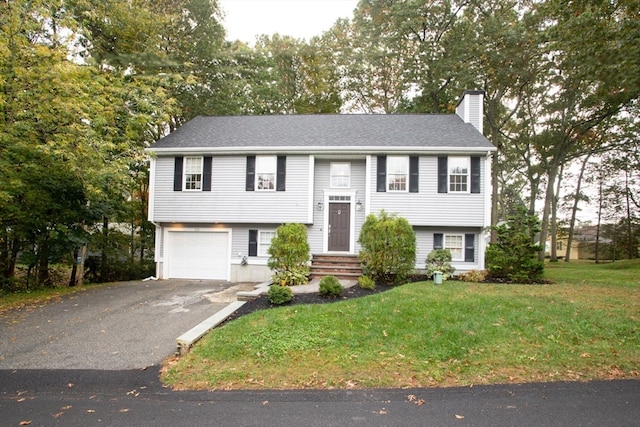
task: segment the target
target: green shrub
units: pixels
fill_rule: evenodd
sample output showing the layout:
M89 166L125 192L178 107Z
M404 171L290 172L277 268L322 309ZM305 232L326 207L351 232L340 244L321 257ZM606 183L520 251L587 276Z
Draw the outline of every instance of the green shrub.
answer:
M269 286L267 296L270 302L275 305L281 305L290 302L293 297L292 289L287 286L276 285Z
M365 289L371 290L375 289L376 285L374 281L369 277L365 275L358 277L358 284L360 288Z
M530 215L524 206L517 206L513 215L509 216L506 223L492 227L496 232L496 242L489 245L486 251L486 267L490 277L496 279L505 279L513 282L524 283L536 282L541 279L544 269L544 263L538 259L538 253L542 248L534 242L535 235L540 231L539 221L536 215Z
M310 249L307 238L307 228L302 224L284 224L277 228L268 251L270 257L268 261L268 265L273 272L272 279L272 283L285 286L301 285L308 282L309 270Z
M426 259L426 266L427 276L431 278L434 274L437 271L441 272L443 280L447 280L453 273L456 269L451 265L452 257L450 251L447 249L435 249L429 253Z
M378 217L372 214L368 215L366 220L361 229L358 242L362 245L359 257L363 265L363 272L377 282L396 284L405 283L409 275L414 270L416 254L416 238L412 227L405 218L389 215L385 211L381 211Z
M320 295L328 297L337 297L342 293L344 289L337 278L334 276L324 276L320 281L319 287L319 291Z

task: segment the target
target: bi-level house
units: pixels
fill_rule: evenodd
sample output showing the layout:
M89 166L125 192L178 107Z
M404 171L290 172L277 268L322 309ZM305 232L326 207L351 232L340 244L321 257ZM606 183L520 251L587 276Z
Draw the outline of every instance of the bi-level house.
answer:
M300 223L307 225L310 248L314 256L325 254L357 255L359 231L367 215L384 210L404 217L413 225L417 239L416 269L424 268L427 254L435 248L450 248L457 272L484 268L485 228L490 224L490 163L495 147L482 135L483 91L466 91L458 104L455 115L300 115L197 117L149 147L151 161L149 218L156 226L157 278L215 279L233 281L265 281L272 275L267 266L269 242L279 224Z

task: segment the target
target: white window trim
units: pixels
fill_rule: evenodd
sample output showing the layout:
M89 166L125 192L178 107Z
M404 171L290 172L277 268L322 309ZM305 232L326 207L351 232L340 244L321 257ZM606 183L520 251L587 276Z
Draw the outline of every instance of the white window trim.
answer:
M331 162L330 165L330 178L329 176L330 182L330 189L347 189L351 188L351 162ZM346 166L348 170L348 175L346 176L347 182L346 186L335 186L333 182L333 169L334 165L336 166L340 165L341 166ZM341 177L340 175L336 175L337 177Z
M470 194L471 181L470 173L471 163L470 157L464 156L450 156L448 161L447 182L447 187L448 193L461 194ZM466 167L467 171L466 175L466 190L455 190L451 188L451 176L465 176L464 174L453 174L452 169L453 165L451 164L458 160L466 162Z
M268 156L256 156L255 177L255 191L264 192L275 192L277 184L276 182L277 178L277 156L266 155ZM271 174L273 177L272 184L273 182L273 188L260 188L260 174Z
M449 233L450 234L444 233L443 236L443 249L448 249L452 256L452 262L465 262L465 234ZM447 246L447 237L457 237L461 239L460 253L460 257L455 258L453 252L451 252L451 248Z
M183 174L182 181L183 191L189 191L198 192L202 191L204 175L204 158L201 156L190 156L184 157L184 161ZM188 170L189 159L199 160L199 176L200 174L199 188L187 188L187 175L198 175L193 173L189 173Z
M258 246L257 256L262 257L267 257L269 256L268 251L269 246L270 248L270 243L268 248L267 246L265 251L264 249L263 251L262 239L263 241L263 233L272 233L272 238L275 237L275 230L258 230L258 237L257 248Z
M387 156L386 184L386 188L387 192L400 193L408 193L409 189L409 177L410 173L409 169L410 167L409 162L410 164L409 156ZM390 167L391 162L389 161L392 159L402 159L404 162L406 167L405 178L405 182L404 189L400 190L390 188L391 178L392 176L401 175L401 174L394 174Z

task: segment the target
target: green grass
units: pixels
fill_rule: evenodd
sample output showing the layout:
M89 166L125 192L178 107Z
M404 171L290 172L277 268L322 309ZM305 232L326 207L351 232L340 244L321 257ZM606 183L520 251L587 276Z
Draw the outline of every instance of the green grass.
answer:
M439 287L427 282L409 284L366 297L332 304L284 307L257 312L240 318L212 331L185 357L168 364L163 373L163 381L177 388L200 389L268 388L328 388L445 386L513 382L575 380L640 377L640 261L601 265L562 263L548 265L546 275L555 285L506 285L474 284L450 281Z

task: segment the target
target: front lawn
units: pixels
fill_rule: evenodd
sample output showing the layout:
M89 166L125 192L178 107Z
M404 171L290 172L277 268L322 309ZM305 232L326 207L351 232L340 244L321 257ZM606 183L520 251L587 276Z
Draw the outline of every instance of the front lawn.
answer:
M450 281L439 287L427 282L407 284L381 293L331 304L301 305L264 310L241 317L209 333L188 356L168 364L163 373L163 381L178 389L427 387L515 382L634 378L640 376L640 263L636 261L601 265L571 263L547 264L546 277L557 283L552 285L508 285L474 284Z

